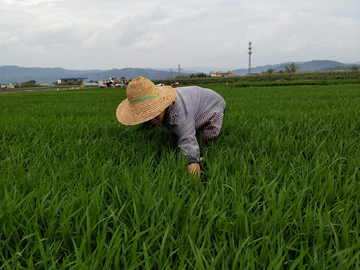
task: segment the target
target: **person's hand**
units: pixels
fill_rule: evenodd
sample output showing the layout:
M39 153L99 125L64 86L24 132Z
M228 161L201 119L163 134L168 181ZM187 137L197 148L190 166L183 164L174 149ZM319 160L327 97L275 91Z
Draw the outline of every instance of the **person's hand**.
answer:
M200 179L200 165L197 163L193 163L188 166L188 170L190 173L191 174L195 176L195 180L198 179Z
M200 174L201 170L200 169L200 165L197 163L193 163L189 165L188 168L189 173L194 176L194 181L199 180L200 180ZM197 187L195 184L195 189L196 191ZM197 191L197 195L199 195L199 191Z

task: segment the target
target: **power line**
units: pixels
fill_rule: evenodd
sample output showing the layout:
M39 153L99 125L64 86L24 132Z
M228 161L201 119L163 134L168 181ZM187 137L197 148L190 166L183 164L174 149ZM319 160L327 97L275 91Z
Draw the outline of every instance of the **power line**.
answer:
M355 34L351 34L343 37L338 38L328 41L317 44L302 48L298 49L288 52L285 53L292 53L297 51L304 50L310 48L319 46L325 44L331 43L331 42L343 39L346 37L354 35Z
M332 29L328 31L322 31L319 33L308 35L302 36L301 38L309 39L312 38L318 38L323 36L337 31L344 28L344 26L339 26ZM348 25L346 30L349 30L350 27L354 26L357 27L353 30L356 31L358 27L358 25L356 24L351 24L353 25Z
M313 45L298 49L283 53L275 54L265 60L263 59L264 60L260 63L266 63L263 61L270 62L268 61L273 61L277 59L280 59L284 57L292 57L309 53L319 50L321 50L332 47L340 45L346 43L358 40L360 39L360 37L353 39L347 40L340 43L338 42L336 44L332 44L328 46L324 47L316 48L317 47L328 44L338 41L343 40L346 37L352 36L355 34L351 34L345 36L328 41ZM309 51L304 51L304 50L312 49Z
M354 36L358 36L359 32L358 28L352 28L351 33L349 33L349 28L344 30L344 26L339 26L327 31L323 31L316 34L307 35L298 37L299 38L307 40L316 37L317 41L320 37L324 37L330 34L332 38L334 36L330 33L338 32L341 35L339 29L343 35L339 37L305 47L293 50L286 52L269 55L270 57L262 58L260 63L256 65L267 64L271 61L281 61L281 59L302 55L313 52L319 50L323 50L332 47L358 40L360 38L358 37L354 39L349 39L349 38ZM353 27L358 25L356 24L351 24L346 27ZM330 43L332 45L325 46ZM343 40L347 39L349 40ZM288 59L285 60L288 61Z

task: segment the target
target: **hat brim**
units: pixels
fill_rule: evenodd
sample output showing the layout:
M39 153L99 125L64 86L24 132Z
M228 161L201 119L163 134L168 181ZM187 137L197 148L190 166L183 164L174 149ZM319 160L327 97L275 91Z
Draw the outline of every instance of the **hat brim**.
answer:
M158 86L159 95L155 98L145 100L134 103L129 103L128 99L123 100L119 105L116 111L116 116L119 122L125 125L136 125L150 120L154 118L164 111L172 102L176 99L177 93L175 89L169 86Z

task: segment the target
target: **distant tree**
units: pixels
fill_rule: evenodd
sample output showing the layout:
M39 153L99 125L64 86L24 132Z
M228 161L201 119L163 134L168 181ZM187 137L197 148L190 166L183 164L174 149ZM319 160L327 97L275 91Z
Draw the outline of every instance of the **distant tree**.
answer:
M273 74L275 70L275 69L270 68L266 70L268 71L265 72L265 74Z
M19 87L35 87L39 85L37 85L35 80L31 80L26 82L21 83Z
M198 73L194 74L195 73L191 74L190 73L189 78L203 78L211 76L204 73Z
M359 66L354 65L350 67L350 70L354 71L358 71L359 70Z
M209 77L211 76L204 73L199 73L198 72L197 77L207 78L205 77Z
M285 72L283 70L279 70L279 71L277 72L281 74Z
M288 73L294 73L301 68L300 67L300 66L295 64L295 62L292 63L288 66L283 67L285 68L285 72Z

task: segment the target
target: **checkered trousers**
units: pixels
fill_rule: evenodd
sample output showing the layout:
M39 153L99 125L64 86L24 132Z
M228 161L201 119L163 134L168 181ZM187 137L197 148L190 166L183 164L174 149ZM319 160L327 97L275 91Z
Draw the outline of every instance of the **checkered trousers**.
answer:
M195 119L195 129L199 135L206 139L210 139L215 137L219 135L221 128L224 115L224 113L219 111L209 111L198 115Z
M195 127L196 133L206 139L211 139L219 135L221 128L224 115L224 113L219 111L209 111L196 116L195 121ZM168 108L167 111L167 124L169 123L171 118L181 113L178 107L174 101Z

